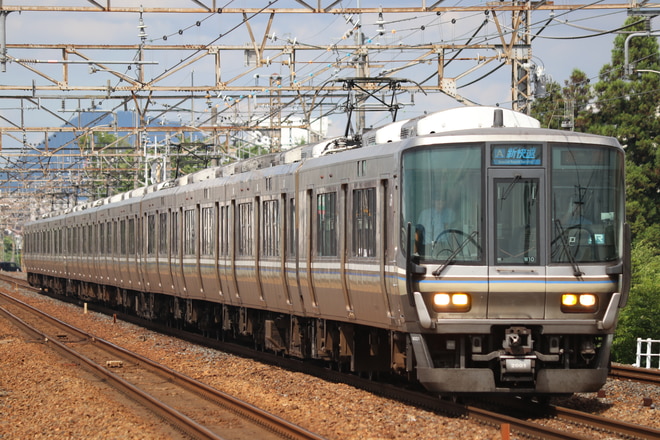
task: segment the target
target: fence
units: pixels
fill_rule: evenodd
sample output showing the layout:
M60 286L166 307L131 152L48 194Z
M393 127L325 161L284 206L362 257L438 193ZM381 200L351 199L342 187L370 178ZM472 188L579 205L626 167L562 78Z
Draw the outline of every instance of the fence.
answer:
M649 338L647 339L637 338L637 349L635 366L638 367L648 368L652 368L653 358L657 359L657 368L660 368L660 340L653 340ZM654 344L657 344L655 352L654 351ZM644 359L644 365L642 365L642 359Z

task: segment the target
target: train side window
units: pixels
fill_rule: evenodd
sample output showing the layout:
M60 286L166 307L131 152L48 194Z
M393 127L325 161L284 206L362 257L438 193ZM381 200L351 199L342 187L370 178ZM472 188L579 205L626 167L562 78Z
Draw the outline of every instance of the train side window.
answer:
M185 211L184 212L184 226L183 249L184 255L196 255L196 242L197 236L195 216L195 209L190 209Z
M253 244L253 207L252 203L243 203L238 205L237 229L237 234L238 256L252 256Z
M213 256L214 252L215 232L216 229L215 224L215 207L203 207L201 210L201 255L206 256Z
M280 244L280 223L279 200L265 200L262 205L262 213L263 217L262 222L263 227L262 240L262 252L264 257L275 257L279 256Z
M353 238L352 247L352 252L353 256L362 257L374 257L376 254L376 192L375 188L367 188L353 190L352 229L352 234Z
M317 194L317 256L337 256L337 208L336 206L337 196L336 192Z
M167 255L168 246L167 243L168 232L167 225L167 213L160 213L159 216L159 232L158 230L159 236L159 255Z

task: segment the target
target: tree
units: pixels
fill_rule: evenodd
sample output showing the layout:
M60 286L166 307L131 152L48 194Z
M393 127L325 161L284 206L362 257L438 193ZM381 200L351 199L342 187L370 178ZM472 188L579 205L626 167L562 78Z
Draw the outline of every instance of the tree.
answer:
M630 363L634 360L636 337L660 339L660 323L657 318L660 314L660 249L658 245L660 241L660 188L659 184L660 168L660 157L657 146L660 139L660 125L658 103L660 96L660 74L649 72L640 72L627 76L624 45L628 35L616 36L612 53L612 62L601 69L598 83L594 85L595 107L588 128L590 132L616 137L626 150L627 189L627 216L633 236L632 257L632 286L627 307L622 310L613 346L613 359L620 362ZM634 36L629 39L628 59L636 70L660 70L660 54L656 38L651 36ZM643 31L646 19L633 16L625 20L630 32Z
M540 121L542 127L557 129L561 129L561 122L564 112L564 102L559 83L552 81L546 84L546 92L544 96L536 99L532 104L531 111L531 115Z
M633 238L632 253L632 285L627 307L622 310L613 345L613 360L630 364L634 361L637 338L660 338L660 284L660 154L657 149L660 138L659 102L660 94L660 73L639 71L644 70L660 71L660 52L655 36L633 36L628 41L628 59L635 71L629 76L625 64L625 43L629 34L644 31L647 19L633 16L626 20L627 33L616 36L611 62L602 67L598 81L592 88L585 74L575 69L560 92L558 83L549 84L547 96L536 101L531 111L545 126L560 128L556 115L561 104L567 109L566 116L574 117L574 130L616 137L626 150L626 167L627 179L626 196L627 219L630 224Z
M628 181L627 191L629 214L634 238L657 240L660 236L660 211L657 207L660 202L660 157L657 146L660 141L660 124L658 103L660 96L660 74L649 72L634 73L629 79L626 75L624 45L627 35L620 35L615 38L612 54L612 63L606 65L601 69L599 81L594 87L596 99L596 112L593 113L589 131L600 134L616 137L626 150ZM651 36L637 36L630 39L628 59L636 69L660 71L660 55L656 38ZM645 20L632 16L625 21L631 31L643 31Z
M555 82L551 82L546 85L546 95L536 100L532 106L532 115L541 121L541 125L548 128L561 129L569 128L578 131L586 131L590 120L590 104L593 94L589 81L584 72L574 68L569 79L564 81L564 88Z
M618 362L630 364L634 362L635 358L637 338L647 338L658 339L660 335L660 304L658 290L660 283L660 253L656 245L646 241L642 241L635 244L632 263L633 269L632 286L627 306L622 309L613 345L613 359Z

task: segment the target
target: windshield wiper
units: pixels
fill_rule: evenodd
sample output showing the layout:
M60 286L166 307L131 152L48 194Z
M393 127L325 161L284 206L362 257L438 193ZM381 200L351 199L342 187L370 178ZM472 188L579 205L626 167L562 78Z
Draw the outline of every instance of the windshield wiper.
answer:
M519 174L515 176L513 180L508 186L505 190L503 195L500 198L501 201L506 200L506 199L512 190L515 185L521 180L521 175Z
M559 232L558 238L562 245L563 250L566 254L568 259L572 266L574 273L573 273L576 278L580 279L584 273L580 269L577 262L574 257L571 253L567 242L566 241L564 232L565 232L564 228L563 228L559 219L555 219L555 224Z
M434 271L432 273L435 277L439 276L446 267L453 262L456 256L465 246L470 240L474 242L474 238L478 235L478 231L475 230L467 237L465 239L452 253L445 261L442 265L441 265Z

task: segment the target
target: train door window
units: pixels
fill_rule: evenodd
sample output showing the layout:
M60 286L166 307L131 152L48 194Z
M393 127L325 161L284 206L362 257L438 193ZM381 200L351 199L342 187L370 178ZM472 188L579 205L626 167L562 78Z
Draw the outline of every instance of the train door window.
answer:
M89 236L90 238L89 229L89 225L83 225L81 230L82 234L81 245L81 254L86 256L89 252Z
M99 244L99 224L97 223L93 225L94 234L93 235L92 251L94 255L98 254L99 247L98 242Z
M352 235L353 239L352 246L352 252L353 256L362 257L374 257L376 254L376 192L375 188L367 188L353 190L352 219Z
M238 256L252 256L253 248L253 207L252 203L243 203L238 205L237 229L237 234Z
M160 256L166 255L168 250L167 239L168 235L167 222L167 213L159 213L159 232L158 230L159 237L159 247L158 252Z
M127 240L127 251L129 255L135 254L136 250L136 243L138 239L135 233L135 219L131 217L128 221L128 229L127 233L128 233L126 240Z
M113 239L114 235L113 224L112 222L108 222L106 228L105 228L107 232L107 240L108 240L105 247L105 251L109 254L112 255L112 247Z
M215 222L215 207L203 207L201 210L201 255L206 256L213 256L214 252L215 234L216 229Z
M219 247L219 251L220 255L225 256L229 256L229 206L221 206L219 216L219 226L220 234Z
M196 255L196 247L197 233L196 228L195 209L189 209L184 211L184 225L183 249L184 255Z
M262 240L262 254L266 257L277 257L280 253L280 223L279 200L265 200L262 205L262 213L263 217L262 222L263 227Z
M78 236L78 227L73 225L70 229L71 235L71 245L72 255L77 255L79 254L78 243L79 243ZM44 235L44 250L45 248L45 236L45 232Z
M90 225L87 226L87 230L86 243L87 248L86 251L87 255L89 255L93 254L94 250L94 226L90 224Z
M104 255L106 252L106 237L105 230L106 224L104 223L100 223L99 226L99 254Z
M179 211L172 211L171 232L171 239L170 243L172 256L178 256L179 250L179 234L180 236L179 227Z
M337 209L336 205L337 199L337 192L317 194L317 256L337 256Z
M112 220L112 232L109 237L111 245L109 248L111 252L113 255L117 255L118 251L118 224L116 220Z
M147 255L154 255L156 251L156 218L155 214L149 214L147 217L147 238L146 236L147 242Z
M126 242L126 220L120 220L119 227L120 244L119 245L120 249L119 249L121 255L125 255L127 251Z
M503 264L538 265L539 204L538 200L539 190L539 179L517 176L510 178L494 179L494 193L495 208L494 206L496 264Z
M296 215L295 198L291 197L289 200L288 208L287 227L287 253L289 257L295 257L297 253L297 238L296 219Z

